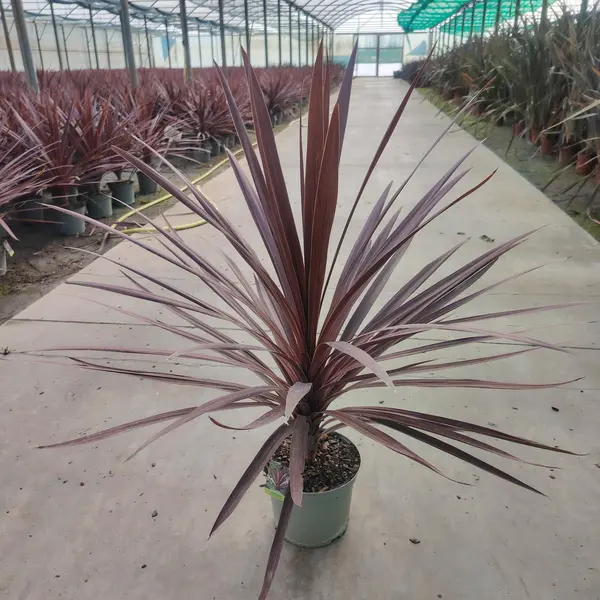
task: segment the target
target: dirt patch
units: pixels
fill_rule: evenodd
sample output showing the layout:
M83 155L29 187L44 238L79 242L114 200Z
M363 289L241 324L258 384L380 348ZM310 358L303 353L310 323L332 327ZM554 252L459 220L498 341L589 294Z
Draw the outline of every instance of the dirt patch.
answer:
M600 192L593 173L587 177L577 175L573 166L565 168L558 165L555 156L543 156L538 148L522 137L513 137L511 127L507 126L497 126L469 114L459 119L459 125L479 140L484 140L484 145L491 149L505 162L518 172L543 193L596 239L600 241L600 226L592 221L590 217L600 220ZM418 91L435 106L447 114L454 117L458 110L455 103L443 100L440 95L428 87Z

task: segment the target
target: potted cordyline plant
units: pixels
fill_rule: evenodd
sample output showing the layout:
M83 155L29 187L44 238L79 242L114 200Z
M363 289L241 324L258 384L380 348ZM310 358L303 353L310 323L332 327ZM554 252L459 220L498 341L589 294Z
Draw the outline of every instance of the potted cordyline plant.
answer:
M114 152L113 145L127 146L129 136L126 130L126 125L119 116L119 102L114 100L112 96L104 97L95 97L91 90L87 88L75 103L76 113L75 122L80 141L79 152L79 159L81 167L81 175L79 191L85 199L88 213L92 218L108 218L112 216L112 196L103 191L103 176L110 172L120 173L127 165L125 160Z
M148 244L95 221L96 227L120 235L208 287L227 307L216 307L210 300L178 288L173 279L163 280L130 265L109 259L137 278L130 277L131 287L99 282L68 282L155 303L172 311L189 326L180 328L130 312L126 313L181 337L189 348L53 348L62 352L97 351L161 357L177 357L244 368L256 382L243 384L153 368L149 371L98 363L88 359L76 359L83 368L221 390L220 396L196 405L166 412L57 444L52 447L90 443L143 426L168 423L135 451L205 414L236 409L258 408L263 413L239 430L275 424L218 514L211 533L221 526L274 456L287 470L271 470L271 480L285 485L277 511L277 524L260 599L267 597L285 539L309 546L325 543L342 534L347 524L351 487L359 465L358 450L337 431L346 426L439 473L438 469L390 434L395 433L418 440L529 490L534 488L451 443L457 442L507 458L517 458L471 435L476 434L552 451L565 451L465 421L388 406L345 406L338 401L348 391L383 387L451 387L526 390L556 386L560 383L524 384L475 379L435 377L436 371L488 362L540 348L558 348L523 335L502 333L476 327L476 322L538 310L531 308L453 318L449 314L502 282L466 293L506 252L519 245L527 235L502 243L436 281L433 277L462 244L448 250L395 290L388 303L374 311L375 302L414 236L434 218L479 188L493 175L439 208L467 171L460 171L465 155L400 219L394 204L406 184L391 195L391 183L380 195L348 253L335 284L332 276L356 206L418 80L418 76L400 105L370 165L339 240L331 239L338 198L339 163L349 109L355 47L330 116L328 71L319 48L311 82L305 157L301 146L301 226L295 223L268 113L257 76L244 57L260 160L255 152L224 75L219 75L248 164L251 180L230 153L230 163L265 247L252 248L232 223L180 173L188 188L185 192L129 152L120 152L134 167L146 173L219 232L231 246L238 258L226 257L235 279L201 255L171 228L158 228L168 247ZM527 344L526 348L487 356L446 362L432 362L436 351L497 338ZM416 334L436 329L459 333L460 337L416 346L408 344ZM253 338L254 344L242 343L215 325L215 319ZM333 452L343 466L341 473L326 466ZM328 491L319 493L310 481L316 472ZM236 429L210 416L215 426ZM161 292L153 292L147 283L161 286Z
M36 153L35 149L24 152L19 152L20 148L19 144L7 140L4 128L4 123L0 116L0 276L5 275L7 270L7 255L13 253L10 245L4 238L19 241L8 221L10 217L18 214L18 208L15 203L17 199L37 192L44 186L35 163Z
M54 206L49 208L52 212L52 220L57 222L58 232L63 235L75 235L85 232L85 222L78 217L85 212L85 200L80 197L78 187L80 182L81 168L80 156L81 138L75 122L75 103L65 95L53 97L44 91L39 98L34 99L22 92L13 108L13 116L18 128L12 135L20 142L24 152L36 149L37 163L43 178L47 180ZM69 209L72 214L52 210L57 206Z

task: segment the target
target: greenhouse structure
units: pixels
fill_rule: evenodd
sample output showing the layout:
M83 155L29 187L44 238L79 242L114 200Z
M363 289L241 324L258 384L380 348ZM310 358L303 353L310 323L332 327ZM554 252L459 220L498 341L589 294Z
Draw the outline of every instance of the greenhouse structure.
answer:
M345 63L356 39L360 48L356 69L358 75L390 75L404 62L425 56L434 41L440 50L450 44L515 21L522 14L547 9L547 4L540 0L472 0L468 2L449 0L438 1L420 0L411 4L408 0L381 2L377 0L308 0L304 2L289 0L144 0L127 2L123 0L1 0L0 66L6 69L24 70L31 75L34 70L109 69L147 67L189 68L213 65L232 66L241 64L240 46L246 48L256 66L309 65L314 58L317 40L323 40L332 59Z
M600 600L600 0L410 0L0 0L0 600Z

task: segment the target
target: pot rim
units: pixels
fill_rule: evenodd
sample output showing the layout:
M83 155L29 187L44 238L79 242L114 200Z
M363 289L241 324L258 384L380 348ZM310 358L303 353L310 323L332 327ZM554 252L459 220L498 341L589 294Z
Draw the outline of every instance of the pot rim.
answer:
M321 492L307 492L303 491L303 496L310 496L308 497L320 496L335 492L353 484L357 477L360 471L362 464L362 457L358 448L354 442L344 435L338 432L333 432L343 438L352 444L356 450L360 458L360 463L358 468L356 472L352 478L346 482L334 488Z

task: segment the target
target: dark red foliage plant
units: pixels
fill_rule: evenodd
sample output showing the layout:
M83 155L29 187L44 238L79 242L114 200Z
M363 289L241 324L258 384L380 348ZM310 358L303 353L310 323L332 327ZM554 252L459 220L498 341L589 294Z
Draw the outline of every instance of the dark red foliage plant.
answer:
M297 73L298 69L293 67L286 68L282 67L277 69L262 69L258 75L261 88L265 97L265 101L273 122L277 124L286 117L291 116L296 116L294 113L298 108L303 99L302 81L298 78ZM308 93L308 89L304 92Z
M390 184L381 193L352 243L346 235L364 190L407 105L418 78L403 99L370 164L340 238L332 236L338 201L340 159L348 117L356 47L341 83L338 98L330 111L330 73L319 48L310 85L306 149L301 149L301 216L296 223L260 82L244 54L247 83L258 148L255 152L225 75L219 74L228 106L247 161L250 177L230 153L230 163L261 240L255 248L247 241L241 229L220 213L198 188L172 167L188 187L185 191L127 151L118 152L135 167L149 176L222 235L228 270L204 257L173 229L156 226L165 244L150 244L85 217L98 228L120 235L199 283L204 292L192 293L178 287L174 279L161 280L151 273L109 258L129 275L130 285L122 286L96 281L70 283L158 304L171 311L189 326L182 328L130 312L145 322L180 337L189 349L106 347L53 348L70 356L79 351L113 352L162 358L176 355L192 362L220 364L247 370L249 384L218 380L165 368L146 370L74 358L85 369L124 374L159 382L216 389L221 393L208 401L154 415L52 446L71 446L93 442L143 426L168 423L140 446L134 455L161 437L209 413L254 407L261 413L243 429L275 425L226 500L212 528L212 534L228 519L282 442L289 437L299 459L292 461L290 480L270 554L260 598L266 598L278 564L293 505L302 503L304 468L320 437L333 429L348 427L439 474L438 468L411 450L404 440L415 439L532 492L535 488L457 446L455 442L508 459L521 460L475 435L555 452L565 451L492 428L439 415L380 405L343 405L346 391L379 388L469 388L528 391L567 383L517 383L474 378L439 377L436 373L458 367L469 367L541 349L561 349L522 333L505 333L477 326L481 321L553 308L560 305L453 317L451 313L499 285L502 281L471 290L502 256L525 241L527 233L501 243L444 276L436 276L462 244L449 249L395 289L387 302L377 309L375 304L413 239L428 223L483 186L493 174L460 195L454 190L465 174L463 157L401 216L395 206L407 183L393 193ZM475 358L435 361L436 352L496 339L508 340L524 347ZM416 335L437 329L448 334L447 341L414 343ZM252 343L238 341L230 330L237 330ZM339 264L340 248L345 245L345 264Z

